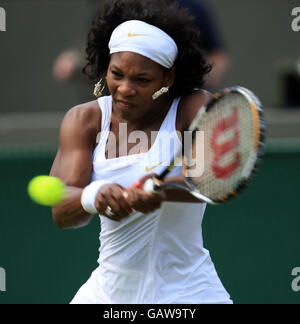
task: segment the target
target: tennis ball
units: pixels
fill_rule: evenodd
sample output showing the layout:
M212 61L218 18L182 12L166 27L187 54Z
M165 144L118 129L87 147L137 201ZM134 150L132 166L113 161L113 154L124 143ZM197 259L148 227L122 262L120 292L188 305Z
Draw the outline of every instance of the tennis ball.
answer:
M35 177L29 182L28 187L28 193L30 197L35 203L46 206L54 206L60 204L64 200L66 193L65 186L63 182L59 178L48 176L41 175Z

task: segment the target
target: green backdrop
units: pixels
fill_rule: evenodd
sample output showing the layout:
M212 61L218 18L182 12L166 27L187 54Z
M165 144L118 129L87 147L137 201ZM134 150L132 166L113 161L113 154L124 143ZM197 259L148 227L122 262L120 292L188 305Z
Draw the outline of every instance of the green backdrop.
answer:
M300 219L297 207L298 203L300 172L300 153L273 153L267 153L258 175L246 192L233 201L221 206L209 206L204 219L203 230L205 246L209 249L218 272L225 286L230 293L235 303L300 303L300 292L294 292L291 287L292 277L291 273L293 268L300 267L300 257L299 237ZM26 187L29 180L37 174L48 174L54 155L51 151L27 151L16 153L2 152L0 159L0 177L1 181L0 200L1 207L0 226L0 266L6 270L6 292L0 292L0 303L68 303L81 285L87 280L93 269L97 266L98 248L99 222L96 217L87 227L77 230L61 230L53 223L50 208L41 207L32 203L27 196Z

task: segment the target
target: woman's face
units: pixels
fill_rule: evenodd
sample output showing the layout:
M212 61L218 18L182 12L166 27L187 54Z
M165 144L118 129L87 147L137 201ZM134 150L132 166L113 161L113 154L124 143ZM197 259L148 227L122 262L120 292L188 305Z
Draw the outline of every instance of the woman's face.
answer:
M168 71L158 64L143 56L132 52L122 52L112 54L106 77L109 90L112 96L114 108L115 108L120 117L129 120L136 120L145 116L152 111L156 103L152 98L152 95L163 87L169 87L173 84L174 73Z

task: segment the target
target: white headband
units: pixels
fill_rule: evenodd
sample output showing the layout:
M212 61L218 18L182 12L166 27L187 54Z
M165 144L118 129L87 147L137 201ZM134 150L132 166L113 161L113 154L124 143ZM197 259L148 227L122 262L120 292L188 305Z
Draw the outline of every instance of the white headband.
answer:
M169 69L173 66L178 54L178 49L176 44L170 36L160 29L154 26L138 20L131 20L120 24L113 32L109 44L110 54L127 51L136 53L144 56Z

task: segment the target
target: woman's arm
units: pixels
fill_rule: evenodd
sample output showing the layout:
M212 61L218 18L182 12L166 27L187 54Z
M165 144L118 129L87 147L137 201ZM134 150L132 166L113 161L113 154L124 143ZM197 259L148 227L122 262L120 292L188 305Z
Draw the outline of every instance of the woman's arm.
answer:
M194 202L199 203L199 200L189 193L183 190L179 189L171 189L169 190L164 190L166 197L166 201L175 202ZM176 183L187 186L187 185L184 175L179 175L181 176L176 176L167 178L164 182L167 183L169 182Z
M52 213L54 221L59 228L77 228L87 225L91 220L93 216L84 211L81 205L81 194L84 187L89 184L92 171L92 154L96 141L96 137L100 129L97 129L101 123L101 111L97 106L97 102L91 102L72 108L65 116L61 126L59 148L55 159L51 169L50 175L58 177L66 184L67 190L67 198L59 205L52 208Z
M156 207L159 208L160 204L164 201L175 202L195 202L199 203L199 200L189 193L183 190L179 189L170 189L166 190L158 191L157 194L151 195L156 197L157 205ZM136 196L142 195L146 193L142 190L143 186L147 179L157 176L154 172L143 177L137 182L134 184L135 188L133 187L127 189L130 194L134 191L138 193ZM175 176L167 178L163 181L166 183L170 183L170 182L179 184L187 186L186 179L183 175L178 175L180 176ZM151 197L148 192L149 197L145 196L145 201L147 201ZM134 203L131 196L129 196L131 205ZM150 205L154 203L151 201ZM135 206L134 209L138 210Z

